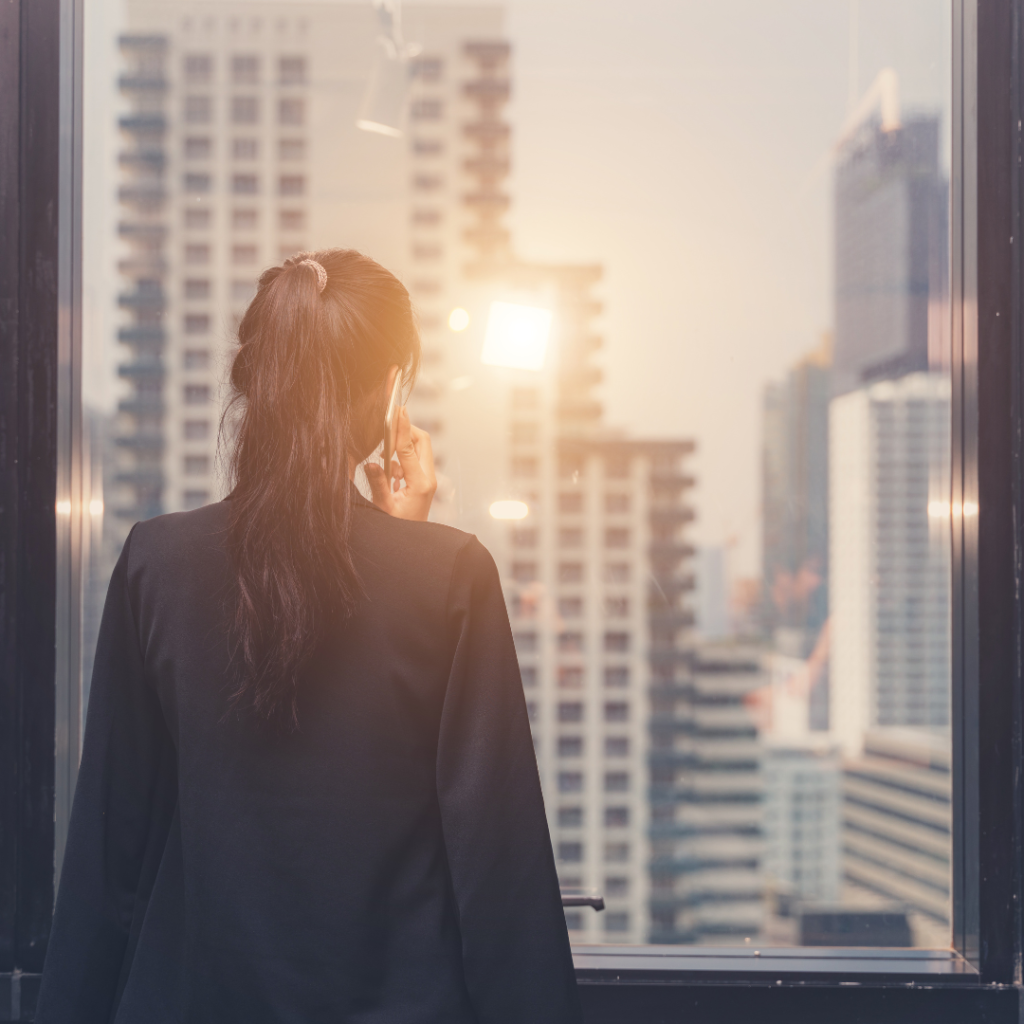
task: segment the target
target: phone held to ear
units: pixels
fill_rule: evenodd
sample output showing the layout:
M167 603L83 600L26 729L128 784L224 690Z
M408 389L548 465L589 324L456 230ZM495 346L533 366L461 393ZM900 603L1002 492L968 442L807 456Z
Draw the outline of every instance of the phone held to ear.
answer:
M389 491L392 485L392 475L391 466L396 447L397 422L402 373L398 372L395 376L395 380L386 411L384 429L384 458L383 465Z

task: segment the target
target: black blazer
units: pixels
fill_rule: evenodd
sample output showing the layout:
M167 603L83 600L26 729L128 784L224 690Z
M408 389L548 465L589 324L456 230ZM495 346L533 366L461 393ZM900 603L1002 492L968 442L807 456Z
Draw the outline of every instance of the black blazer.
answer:
M231 583L224 543L225 503L138 523L128 538L111 580L98 643L81 767L37 1015L42 1024L205 1022L252 1024L578 1022L581 1013L516 656L495 564L476 538L444 526L395 520L360 498L353 513L352 552L366 595L355 615L325 642L301 688L298 731L260 729L227 705L225 611Z

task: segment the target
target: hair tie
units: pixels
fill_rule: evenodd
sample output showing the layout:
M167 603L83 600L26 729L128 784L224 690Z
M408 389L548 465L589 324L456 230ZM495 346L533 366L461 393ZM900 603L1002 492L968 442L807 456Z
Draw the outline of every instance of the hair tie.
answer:
M295 264L297 266L309 265L316 271L317 279L318 293L322 294L327 284L328 276L326 269L318 262L312 259L306 259L302 260Z

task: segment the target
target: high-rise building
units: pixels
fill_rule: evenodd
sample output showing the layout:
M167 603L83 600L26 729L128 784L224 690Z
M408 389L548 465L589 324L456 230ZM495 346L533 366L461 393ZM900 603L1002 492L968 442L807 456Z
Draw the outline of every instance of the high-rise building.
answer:
M759 648L726 641L693 645L685 655L667 651L660 657L652 654L655 670L652 686L651 753L651 941L661 943L732 943L758 938L764 919L763 828L763 794L761 744L751 697L765 682Z
M129 386L118 408L116 489L106 504L125 524L164 511L195 507L222 496L217 444L227 359L237 321L253 293L260 270L302 249L343 244L373 256L405 278L419 313L424 340L424 372L415 415L435 434L442 473L446 458L441 398L446 382L447 309L468 254L466 204L480 168L467 169L480 75L480 53L507 54L499 6L416 6L406 16L405 37L418 45L408 64L409 92L402 138L358 130L359 103L381 54L379 18L369 4L269 3L254 6L233 0L129 0L120 48L123 57L120 173L121 305L126 317L117 337L127 353L119 371ZM442 516L451 488L442 488L438 506Z
M940 308L947 294L948 269L947 188L939 163L940 125L938 116L927 115L907 119L901 126L884 126L875 118L866 119L843 139L839 147L834 188L835 234L835 344L833 378L834 393L842 394L874 381L925 370L935 362L935 308Z
M762 413L762 546L763 614L767 634L774 636L791 652L799 656L809 655L828 616L828 408L831 397L831 339L825 338L820 346L792 367L781 382L768 384L764 391Z
M830 672L834 734L848 755L857 756L867 730L890 726L941 729L948 726L951 670L951 595L949 477L951 390L949 379L941 374L918 373L853 391L833 400L831 407L830 464L831 555L830 560L831 651Z

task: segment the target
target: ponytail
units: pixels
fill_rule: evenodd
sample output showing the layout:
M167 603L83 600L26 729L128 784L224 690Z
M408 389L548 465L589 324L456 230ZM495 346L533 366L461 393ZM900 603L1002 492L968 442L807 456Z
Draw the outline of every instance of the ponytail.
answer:
M376 262L352 250L334 249L302 254L264 272L238 330L239 345L231 370L232 399L229 409L239 413L228 462L234 486L229 499L228 547L235 580L233 613L229 621L235 705L248 707L260 718L296 717L300 676L328 625L338 625L351 615L362 592L348 544L352 510L351 462L362 462L381 442L385 378L390 365L398 365L410 381L418 368L419 342L408 293L400 282Z

